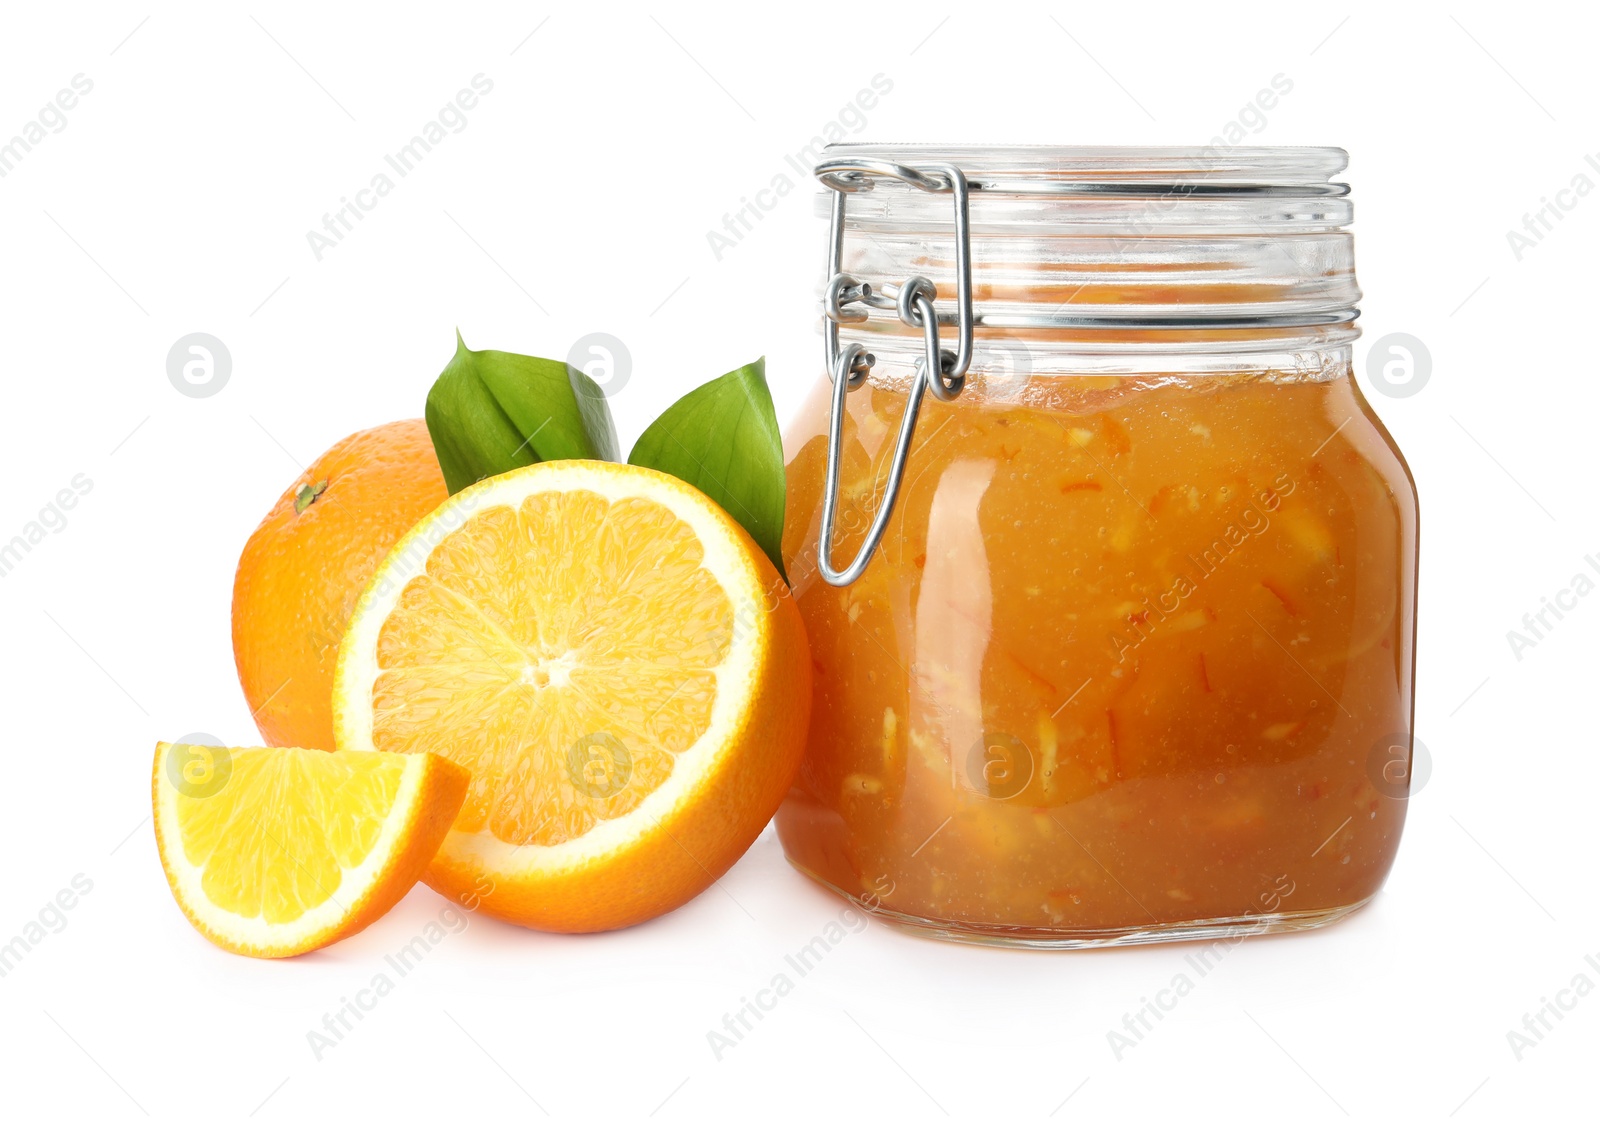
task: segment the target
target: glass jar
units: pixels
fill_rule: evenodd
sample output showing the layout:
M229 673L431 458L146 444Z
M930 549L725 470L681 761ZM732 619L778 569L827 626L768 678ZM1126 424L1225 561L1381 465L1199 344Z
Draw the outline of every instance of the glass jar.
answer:
M838 146L817 169L834 224L824 305L829 367L789 430L785 558L811 641L815 686L808 754L777 823L790 862L885 920L935 936L1018 946L1073 947L1297 930L1334 922L1373 898L1394 860L1405 814L1412 728L1417 505L1409 469L1352 378L1357 290L1342 149L1233 150Z

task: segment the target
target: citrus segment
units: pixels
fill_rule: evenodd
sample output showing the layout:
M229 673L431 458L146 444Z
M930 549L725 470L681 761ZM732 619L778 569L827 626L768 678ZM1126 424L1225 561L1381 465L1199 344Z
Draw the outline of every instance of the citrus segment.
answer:
M738 525L699 491L667 475L624 465L568 460L535 465L482 482L450 500L397 545L358 604L341 651L334 696L335 729L341 744L442 753L471 771L472 783L454 829L424 879L450 896L494 890L477 901L484 910L518 922L565 931L613 927L667 910L704 888L748 846L774 811L797 764L809 707L809 668L799 616L770 563ZM627 898L606 904L613 886Z
M275 957L304 953L354 933L387 911L416 881L458 812L468 782L464 770L437 756L357 751L332 753L291 748L218 748L160 743L155 754L153 800L158 843L164 867L178 903L195 927L221 946L244 954Z
M732 605L723 589L699 563L701 548L692 531L657 502L621 499L614 507L590 491L531 495L516 508L499 504L475 515L430 554L425 572L410 581L378 637L378 675L373 688L373 744L387 748L448 750L475 778L456 828L485 829L509 844L558 844L629 811L670 776L676 758L706 731L715 690L714 668L727 656L733 633ZM649 573L633 573L632 562L649 563ZM651 599L671 594L670 605Z

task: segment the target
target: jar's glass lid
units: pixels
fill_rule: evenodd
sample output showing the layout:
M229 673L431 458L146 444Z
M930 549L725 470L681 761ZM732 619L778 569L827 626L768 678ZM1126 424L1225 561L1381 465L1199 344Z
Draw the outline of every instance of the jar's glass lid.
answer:
M1005 146L854 143L828 146L826 160L882 156L910 166L938 162L955 164L967 175L969 192L1029 195L1084 195L1102 192L1121 193L1182 185L1203 193L1207 188L1250 194L1287 188L1314 195L1345 195L1349 186L1329 181L1349 164L1347 151L1336 147L1184 147Z
M875 145L856 143L825 147L822 163L885 159L906 167L953 164L966 175L973 231L1102 234L1119 228L1137 235L1194 232L1303 232L1335 230L1352 222L1348 185L1330 179L1348 165L1348 153L1333 147L1140 147ZM906 184L854 174L819 174L823 187L817 210L827 212L835 185L853 189L849 222L856 228L878 231L911 230L948 218L948 202Z
M839 270L887 295L908 276L928 277L936 286L939 322L953 321L960 252L969 258L975 331L1069 329L1117 350L1116 334L1089 334L1097 328L1172 332L1166 340L1175 349L1194 333L1272 330L1274 343L1310 337L1321 343L1354 338L1359 292L1354 272L1349 186L1330 179L1348 165L1344 149L1308 147L1146 147L878 145L856 143L826 147L820 154L818 212L836 216ZM970 236L960 248L952 221L952 196L941 180L951 166L966 180ZM860 334L908 335L890 313L874 310ZM1238 335L1236 349L1259 348L1248 335Z

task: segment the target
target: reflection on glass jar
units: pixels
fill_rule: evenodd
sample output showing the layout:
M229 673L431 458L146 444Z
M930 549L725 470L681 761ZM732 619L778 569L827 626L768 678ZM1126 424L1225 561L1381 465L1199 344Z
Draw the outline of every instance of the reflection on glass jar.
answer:
M1339 150L839 150L839 163L955 164L971 182L972 366L953 400L924 396L895 494L895 441L929 343L887 298L908 276L925 275L938 287L942 364L949 372L962 330L951 194L870 171L851 187L842 223L842 292L843 339L871 354L870 376L844 399L830 563L836 570L869 549L860 578L835 587L818 572L833 380L824 376L788 432L789 512L784 548L814 654L815 695L807 761L778 819L783 845L795 866L849 897L892 880L873 913L934 935L1023 945L1070 946L1296 929L1333 921L1371 899L1391 867L1403 822L1412 713L1417 498L1405 463L1352 380L1356 289Z

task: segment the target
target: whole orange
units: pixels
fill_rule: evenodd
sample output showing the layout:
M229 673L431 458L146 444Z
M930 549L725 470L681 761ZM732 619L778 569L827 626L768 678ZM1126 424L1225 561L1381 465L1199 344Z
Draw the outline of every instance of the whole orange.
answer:
M233 589L232 630L236 664L244 694L267 746L334 750L331 692L340 643L357 598L392 546L419 521L449 496L424 421L413 418L352 434L329 449L291 484L247 541L239 562Z

